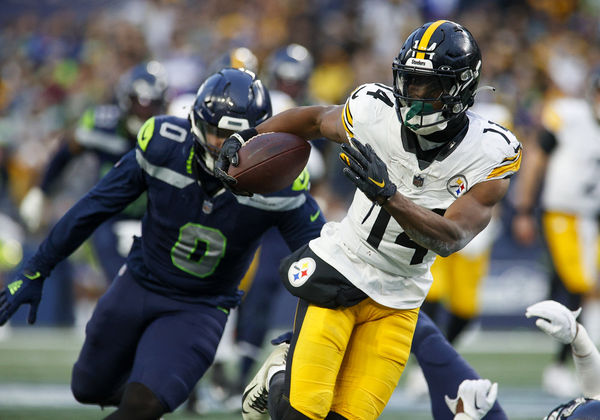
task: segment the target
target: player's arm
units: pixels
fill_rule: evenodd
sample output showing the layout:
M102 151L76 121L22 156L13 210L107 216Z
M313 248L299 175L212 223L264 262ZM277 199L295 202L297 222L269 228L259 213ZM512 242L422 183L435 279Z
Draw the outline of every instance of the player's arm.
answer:
M512 228L515 238L520 242L527 245L532 244L536 237L536 224L533 211L536 203L536 199L546 170L550 154L556 144L556 140L553 134L549 131L544 130L540 136L539 142L530 142L527 146L527 162L523 166L516 185L514 204L516 212L512 222Z
M230 187L235 186L236 180L227 174L230 164L236 166L238 161L237 153L243 144L258 134L269 132L285 132L294 134L307 140L324 137L338 143L347 143L348 141L342 122L343 105L332 105L330 106L308 106L293 108L276 115L255 127L249 128L233 134L224 141L215 164L215 176L222 181L225 186Z
M349 143L343 126L342 119L343 105L332 105L330 106L308 106L293 108L276 115L256 127L257 133L274 132L286 132L295 134L307 140L324 137L338 143Z
M461 249L489 223L494 205L502 199L508 190L509 178L494 179L476 184L465 195L458 198L447 210L443 217L414 203L397 191L396 185L390 181L386 165L377 155L369 144L364 145L353 137L351 141L354 147L343 143L340 158L346 165L342 172L372 201L384 207L389 214L398 222L411 239L420 245L442 256L447 256Z
M491 219L494 207L506 194L509 184L509 179L499 179L480 183L472 187L467 194L459 198L448 208L443 216L417 205L399 193L392 196L383 206L390 215L397 221L412 240L444 257L449 255L461 249L486 227Z
M57 222L32 258L25 264L25 268L18 275L14 281L6 285L0 292L0 326L4 324L22 304L30 304L29 323L35 323L36 313L41 297L43 281L57 264L66 258L82 244L102 222L122 210L139 196L146 188L142 171L136 160L136 151L133 150L127 154L100 180L96 186L81 199Z

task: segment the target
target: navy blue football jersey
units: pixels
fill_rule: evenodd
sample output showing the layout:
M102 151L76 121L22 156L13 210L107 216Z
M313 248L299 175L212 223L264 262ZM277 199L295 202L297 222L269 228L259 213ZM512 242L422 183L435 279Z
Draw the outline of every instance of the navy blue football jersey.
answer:
M136 239L128 257L127 266L142 285L152 290L181 300L204 301L227 307L236 305L239 298L237 287L249 265L263 233L272 226L277 227L291 249L296 249L318 235L324 222L318 206L306 189L306 183L299 182L278 193L248 197L238 196L223 188L218 180L194 165L194 144L188 120L170 116L160 116L149 119L140 130L136 147L123 156L89 193L76 203L54 227L29 263L27 268L47 275L55 264L72 253L92 232L103 221L124 208L141 194L147 191L148 201L142 224L142 237Z

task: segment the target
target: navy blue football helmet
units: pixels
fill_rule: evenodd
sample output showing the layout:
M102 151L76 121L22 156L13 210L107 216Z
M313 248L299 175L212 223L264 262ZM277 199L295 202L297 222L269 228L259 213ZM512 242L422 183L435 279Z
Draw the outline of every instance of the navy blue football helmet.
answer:
M580 397L557 407L543 419L546 420L600 420L600 400L584 398L585 397Z
M256 126L271 117L272 110L269 92L255 74L245 69L225 68L207 78L200 87L189 115L191 127L195 142L195 156L198 164L212 175L214 168L214 162L218 156L219 150L207 142L206 135L210 134L215 135L219 138L226 138L237 131Z
M152 116L163 113L166 105L166 93L168 85L167 75L163 65L156 61L149 61L136 66L120 77L116 90L116 97L119 105L125 116L126 128L130 135L135 136L145 121Z
M427 23L416 30L407 38L393 64L393 83L396 108L400 121L417 134L427 135L444 129L449 121L463 114L474 102L474 97L479 82L482 62L480 50L475 40L468 30L456 23L445 20Z
M294 43L278 49L267 59L268 67L267 71L269 80L269 86L273 89L281 90L289 95L295 100L299 100L305 90L313 71L313 58L310 52L304 46Z

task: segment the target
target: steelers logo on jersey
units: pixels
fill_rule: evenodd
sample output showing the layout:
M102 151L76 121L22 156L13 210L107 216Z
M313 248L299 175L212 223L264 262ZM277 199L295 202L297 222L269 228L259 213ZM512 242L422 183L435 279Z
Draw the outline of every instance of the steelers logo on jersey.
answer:
M466 178L462 175L456 175L450 179L447 183L447 188L451 195L457 198L464 194L468 190L468 186Z
M290 285L295 287L299 287L303 285L310 277L314 272L316 268L316 263L314 259L309 257L307 257L293 263L292 263L288 271L288 278Z

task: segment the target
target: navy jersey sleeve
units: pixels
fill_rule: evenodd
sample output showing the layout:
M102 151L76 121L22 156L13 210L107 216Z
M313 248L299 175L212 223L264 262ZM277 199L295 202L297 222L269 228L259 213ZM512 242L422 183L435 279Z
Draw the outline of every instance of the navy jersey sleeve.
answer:
M34 271L40 271L43 275L47 276L57 263L66 258L82 244L103 221L122 210L139 196L146 188L142 171L136 160L135 151L133 150L124 156L106 175L57 222L27 265L28 268Z

